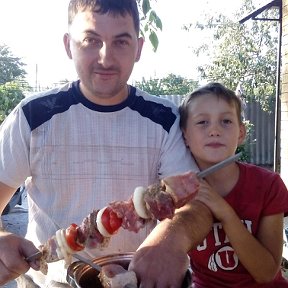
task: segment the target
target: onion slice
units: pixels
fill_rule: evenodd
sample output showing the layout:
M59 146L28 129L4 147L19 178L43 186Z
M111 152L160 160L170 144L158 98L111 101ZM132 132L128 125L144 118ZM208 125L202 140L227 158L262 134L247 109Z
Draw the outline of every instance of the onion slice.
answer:
M97 213L97 216L96 220L98 231L105 237L111 237L112 235L107 231L102 223L102 220L101 220L103 212L104 212L107 207L107 206L103 208Z
M65 241L67 240L64 240L62 234L62 230L65 231L62 229L60 229L56 231L56 237L60 251L60 255L61 253L66 263L70 263L71 261L70 262L71 255L69 255L69 253L66 249L64 245L63 240ZM59 252L58 250L58 252L57 255Z
M138 214L138 216L144 219L148 219L151 218L145 204L144 197L146 189L144 187L140 186L138 187L136 187L133 194L133 199L132 199L136 213Z

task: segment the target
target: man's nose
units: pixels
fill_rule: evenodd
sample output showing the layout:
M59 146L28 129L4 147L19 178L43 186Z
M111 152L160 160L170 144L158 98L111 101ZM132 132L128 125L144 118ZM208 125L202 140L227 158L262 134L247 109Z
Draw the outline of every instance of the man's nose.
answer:
M98 62L104 67L108 67L111 66L112 61L113 57L112 48L108 45L105 43L103 43L102 46L99 51L99 58Z

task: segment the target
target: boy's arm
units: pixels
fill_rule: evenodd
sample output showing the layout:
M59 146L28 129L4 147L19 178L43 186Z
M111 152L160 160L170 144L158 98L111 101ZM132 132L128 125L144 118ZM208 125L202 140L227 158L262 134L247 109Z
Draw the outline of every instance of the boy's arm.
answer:
M214 216L221 224L234 250L242 264L251 275L257 283L266 283L272 281L275 277L279 270L282 257L283 237L283 213L268 216L264 216L260 219L256 237L246 227L233 208L226 202L224 198L214 191L208 183L202 180L196 199L206 204L210 209Z
M228 221L224 220L222 224L228 238L239 259L243 265L255 280L258 283L266 283L272 281L275 277L279 270L282 257L283 237L283 213L262 217L256 239L247 229L234 211L230 213Z
M209 209L204 204L197 200L193 200L181 208L177 210L173 219L166 219L160 222L148 236L138 249L128 269L135 271L139 280L141 283L140 287L180 287L184 276L187 270L189 262L187 252L191 249L196 247L203 240L210 230L212 225L212 215Z

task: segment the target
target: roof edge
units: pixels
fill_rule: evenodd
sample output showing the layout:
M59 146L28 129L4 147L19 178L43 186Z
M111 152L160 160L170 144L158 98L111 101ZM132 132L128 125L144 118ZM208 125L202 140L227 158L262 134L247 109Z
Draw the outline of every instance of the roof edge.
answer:
M264 11L273 7L279 7L279 9L282 5L282 0L271 0L259 8L256 9L249 14L244 17L238 21L240 22L238 23L242 24L248 20L251 19L255 20L258 15Z

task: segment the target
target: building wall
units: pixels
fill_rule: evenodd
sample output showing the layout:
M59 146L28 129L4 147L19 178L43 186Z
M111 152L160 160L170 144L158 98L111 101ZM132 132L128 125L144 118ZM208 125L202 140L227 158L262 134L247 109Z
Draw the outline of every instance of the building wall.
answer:
M286 185L288 186L288 0L282 0L282 11L283 15L282 22L282 69L281 100L281 118L280 155L281 160L280 161L280 173Z

